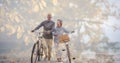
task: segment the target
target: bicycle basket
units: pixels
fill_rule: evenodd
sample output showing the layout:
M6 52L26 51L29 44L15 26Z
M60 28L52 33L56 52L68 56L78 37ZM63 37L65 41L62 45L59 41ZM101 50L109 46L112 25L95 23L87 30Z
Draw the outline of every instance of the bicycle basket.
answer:
M61 43L65 43L70 41L70 39L68 35L66 34L62 35L60 35L59 38L59 42Z

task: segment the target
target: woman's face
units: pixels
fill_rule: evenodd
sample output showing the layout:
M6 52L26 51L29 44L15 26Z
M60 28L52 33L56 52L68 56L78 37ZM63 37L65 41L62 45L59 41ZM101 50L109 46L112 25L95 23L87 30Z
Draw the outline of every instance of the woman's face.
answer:
M57 21L57 26L59 27L63 26L62 25L61 21Z

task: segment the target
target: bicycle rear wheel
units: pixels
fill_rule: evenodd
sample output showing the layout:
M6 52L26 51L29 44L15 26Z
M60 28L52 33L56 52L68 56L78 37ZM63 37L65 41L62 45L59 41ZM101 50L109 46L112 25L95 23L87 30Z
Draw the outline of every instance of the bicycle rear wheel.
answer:
M34 44L32 49L31 58L31 63L36 63L38 61L39 49L39 44L38 43L40 42L38 42Z

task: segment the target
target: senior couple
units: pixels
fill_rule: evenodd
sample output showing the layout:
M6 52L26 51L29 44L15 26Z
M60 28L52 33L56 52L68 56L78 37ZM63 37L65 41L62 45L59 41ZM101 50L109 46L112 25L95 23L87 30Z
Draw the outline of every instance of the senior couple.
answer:
M47 20L44 21L39 24L36 28L31 31L31 32L35 32L34 31L39 29L39 28L43 27L44 30L43 33L44 31L43 36L45 40L46 44L45 45L47 46L44 46L45 52L45 56L47 57L44 57L50 61L51 57L51 53L53 41L54 40L55 48L56 48L56 53L57 61L60 62L61 62L61 56L62 54L60 50L58 50L59 48L59 36L65 33L69 33L66 29L62 27L62 20L60 19L57 20L57 26L55 26L55 23L51 20L52 16L53 15L49 14L47 16ZM53 40L53 36L54 38Z

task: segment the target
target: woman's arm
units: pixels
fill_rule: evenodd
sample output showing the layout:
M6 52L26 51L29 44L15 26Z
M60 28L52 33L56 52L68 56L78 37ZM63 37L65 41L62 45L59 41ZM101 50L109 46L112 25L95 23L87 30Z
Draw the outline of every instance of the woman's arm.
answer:
M66 33L71 33L69 31L64 28L63 27L63 31Z
M65 33L74 33L74 31L69 31L64 28L63 29Z

